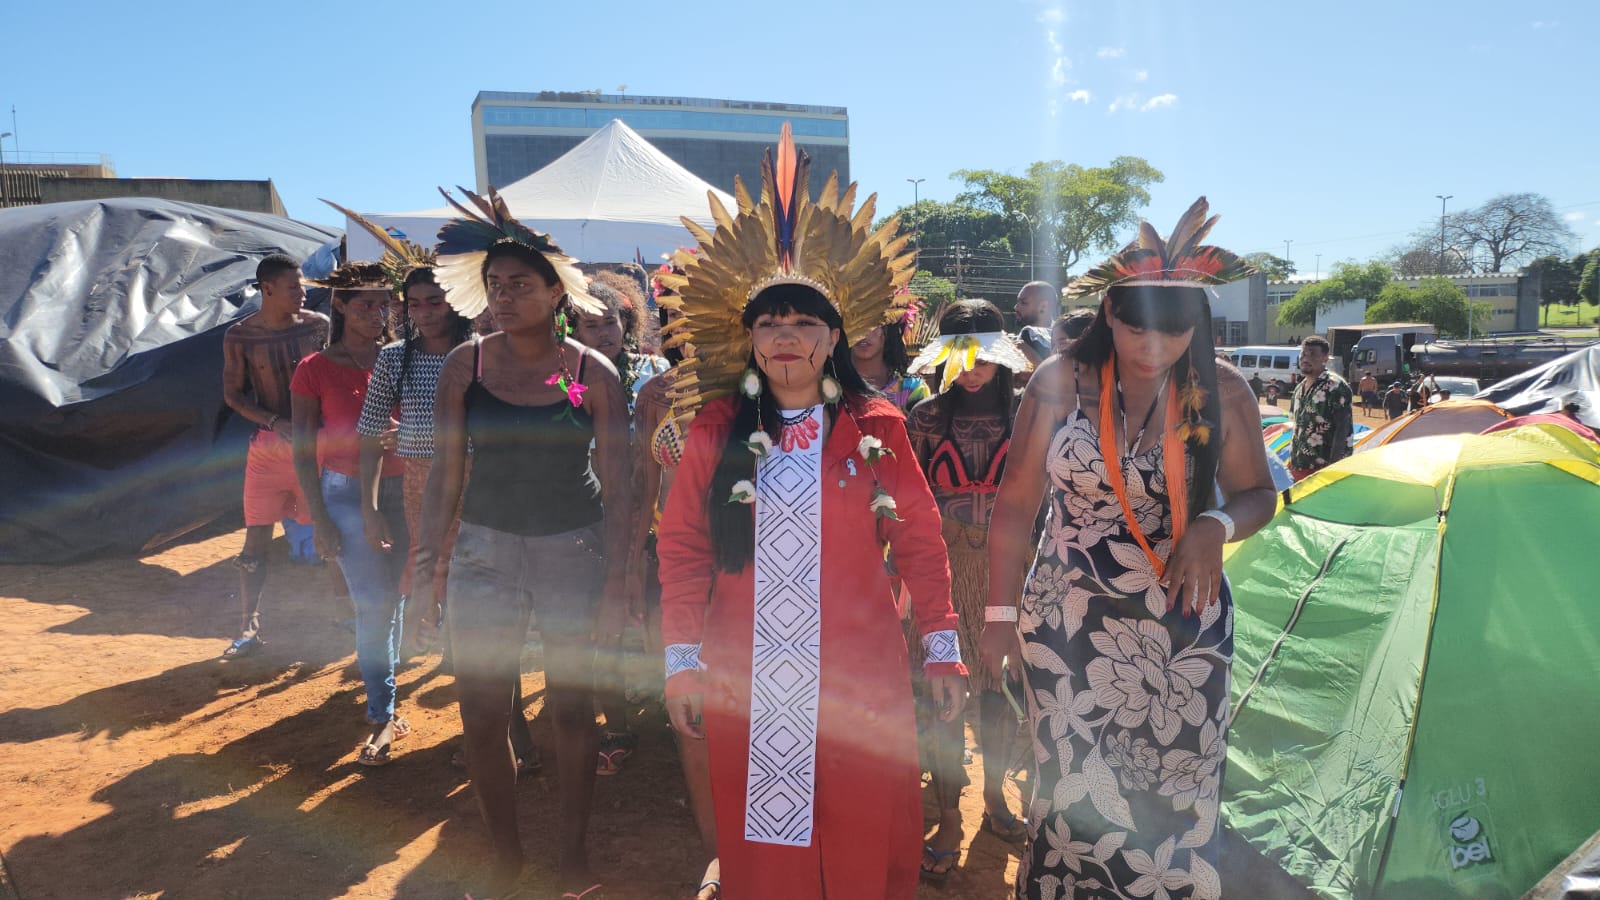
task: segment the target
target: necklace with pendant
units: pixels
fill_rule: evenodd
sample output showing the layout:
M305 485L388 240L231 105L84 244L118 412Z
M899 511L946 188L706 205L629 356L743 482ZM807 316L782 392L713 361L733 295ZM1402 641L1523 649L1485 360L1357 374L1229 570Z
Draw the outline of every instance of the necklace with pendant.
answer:
M801 411L793 416L780 414L781 428L780 447L785 452L790 452L797 448L802 449L809 449L811 441L819 437L820 425L814 417L814 408Z
M1130 466L1149 424L1166 388L1166 380L1161 382L1155 395L1136 435L1130 435L1122 386L1119 377L1116 383L1118 406L1124 436L1128 439L1126 447L1122 455L1124 471Z

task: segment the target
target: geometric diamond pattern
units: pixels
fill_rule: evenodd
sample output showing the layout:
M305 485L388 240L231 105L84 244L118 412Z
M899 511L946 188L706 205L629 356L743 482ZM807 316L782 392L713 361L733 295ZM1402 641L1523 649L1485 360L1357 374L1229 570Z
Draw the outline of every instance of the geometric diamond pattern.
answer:
M745 840L793 846L809 846L812 838L817 719L820 681L821 471L822 440L785 452L776 447L757 466L756 487L751 720L745 818ZM811 411L820 422L821 405Z
M668 679L679 672L702 670L699 656L701 648L699 643L693 644L670 644L665 647L665 674Z
M928 632L922 638L925 665L935 663L961 663L960 646L956 631L952 630Z

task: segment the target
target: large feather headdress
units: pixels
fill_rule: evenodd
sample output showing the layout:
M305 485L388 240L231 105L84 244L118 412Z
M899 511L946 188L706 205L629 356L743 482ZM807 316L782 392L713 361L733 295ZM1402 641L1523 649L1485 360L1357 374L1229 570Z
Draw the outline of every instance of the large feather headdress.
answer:
M439 190L450 205L463 215L441 227L438 233L436 278L445 289L451 306L467 319L475 318L487 308L488 302L482 268L489 249L499 242L515 242L539 254L550 263L571 302L583 313L603 316L605 308L588 294L586 281L574 258L566 255L550 236L527 227L512 217L506 204L492 185L484 198L465 188L457 188L477 210L470 209L458 202L444 188Z
M1068 288L1069 295L1078 296L1102 292L1114 286L1206 287L1223 284L1254 274L1257 269L1227 249L1200 243L1218 220L1217 216L1207 217L1209 206L1203 195L1194 202L1165 239L1146 221L1141 221L1137 238L1116 254L1074 281Z
M394 288L384 268L376 262L346 262L326 276L318 279L306 279L303 283L308 286L325 288L337 291L377 291L392 292Z
M384 248L384 254L378 263L389 279L392 289L398 293L402 290L406 276L414 268L435 266L437 261L435 252L391 233L386 229L355 212L329 200L323 199L324 203L342 213L349 219L355 222L379 241Z
M752 348L741 318L746 307L761 291L778 284L801 284L817 290L841 314L846 341L854 343L876 327L898 320L913 298L903 289L914 276L914 253L905 251L911 236L896 237L898 217L873 230L876 194L871 196L852 214L856 185L852 183L841 194L836 172L830 175L815 202L808 190L809 158L795 147L789 123L784 123L776 153L769 149L763 161L760 202L753 202L741 179L735 177L736 214L730 214L713 193L708 192L715 229L711 232L685 216L682 221L699 243L697 250L678 250L670 260L676 272L657 273L656 282L677 295L658 296L658 304L680 310L685 316L669 327L668 347L693 342L697 354L683 363L672 396L685 411L732 393Z

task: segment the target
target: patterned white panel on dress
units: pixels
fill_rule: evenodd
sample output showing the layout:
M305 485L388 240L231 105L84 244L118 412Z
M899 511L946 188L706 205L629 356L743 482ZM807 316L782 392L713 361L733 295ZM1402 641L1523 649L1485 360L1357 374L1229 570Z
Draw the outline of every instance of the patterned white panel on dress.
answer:
M751 713L744 837L748 841L806 847L812 839L815 766L820 679L821 473L822 440L814 440L786 452L775 448L757 468ZM820 405L811 414L820 418Z

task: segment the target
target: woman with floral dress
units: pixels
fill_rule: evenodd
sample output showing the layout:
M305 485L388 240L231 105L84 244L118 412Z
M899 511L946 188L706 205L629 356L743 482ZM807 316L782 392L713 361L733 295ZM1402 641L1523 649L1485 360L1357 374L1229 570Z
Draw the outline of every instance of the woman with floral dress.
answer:
M1212 225L1202 197L1164 241L1145 223L1139 240L1072 285L1076 293L1105 293L1094 323L1067 352L1044 363L1028 385L1014 430L1010 459L991 520L991 588L981 649L992 667L1006 656L1023 661L1038 778L1028 816L1030 834L1016 881L1018 898L1107 897L1217 898L1221 891L1218 875L1218 791L1225 759L1233 615L1222 567L1222 546L1256 531L1274 512L1274 494L1251 390L1236 370L1214 361L1207 287L1250 274L1250 268L1224 249L1198 245ZM1024 587L1021 576L1036 515L1048 488L1049 516Z

